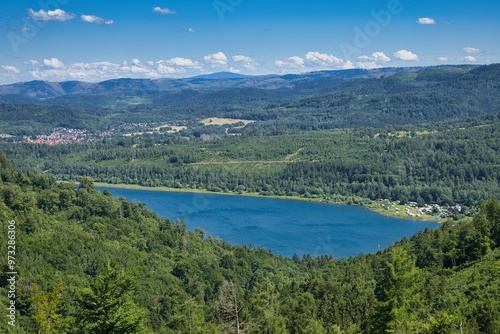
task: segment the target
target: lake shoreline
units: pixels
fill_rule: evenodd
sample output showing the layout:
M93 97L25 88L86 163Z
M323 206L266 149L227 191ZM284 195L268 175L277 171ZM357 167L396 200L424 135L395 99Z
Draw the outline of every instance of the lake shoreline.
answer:
M215 192L204 189L183 188L163 187L165 186L155 187L151 187L132 184L112 184L100 182L96 182L93 184L97 187L103 187L120 189L139 190L163 192L194 193L198 194L219 195L267 198L287 200L292 200L339 205L344 205L361 206L384 216L415 221L429 222L438 224L442 222L435 217L430 216L426 217L414 217L398 215L392 213L380 206L379 201L374 201L367 199L363 199L363 201L370 201L370 203L356 204L355 205L342 202L336 202L328 200L324 198L306 198L297 196L264 195L257 193L253 193Z

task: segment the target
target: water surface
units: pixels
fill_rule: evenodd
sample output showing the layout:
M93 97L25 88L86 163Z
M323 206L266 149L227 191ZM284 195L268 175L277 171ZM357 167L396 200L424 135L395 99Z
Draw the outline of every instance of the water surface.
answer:
M235 244L263 247L283 256L291 257L295 252L300 256L307 254L318 256L327 254L337 258L353 256L362 253L375 252L381 248L385 248L405 236L410 237L418 231L427 228L434 228L439 225L434 223L387 217L358 206L335 205L313 202L254 197L160 191L136 190L116 188L97 187L100 191L107 189L116 197L121 196L130 201L144 202L148 208L162 216L173 220L182 219L190 230L202 228L207 234Z

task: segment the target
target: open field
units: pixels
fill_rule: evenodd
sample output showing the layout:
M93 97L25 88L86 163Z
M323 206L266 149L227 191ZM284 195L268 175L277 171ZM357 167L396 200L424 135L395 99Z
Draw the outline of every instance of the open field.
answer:
M224 118L220 118L214 117L212 118L206 118L200 121L205 125L228 125L240 123L244 123L244 127L245 126L256 121L239 119Z

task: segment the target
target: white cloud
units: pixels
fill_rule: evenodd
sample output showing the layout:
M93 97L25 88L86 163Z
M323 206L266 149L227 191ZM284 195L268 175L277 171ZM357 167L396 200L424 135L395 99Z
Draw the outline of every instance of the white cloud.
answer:
M9 66L1 65L2 69L8 72L13 74L17 74L21 71L14 66Z
M190 33L195 33L196 32L193 28L189 28L186 30Z
M364 60L362 58L362 61L356 63L354 67L355 68L366 69L370 69L381 68L382 66L378 63L374 61Z
M436 60L440 62L447 62L450 60L446 57L438 57Z
M419 61L419 59L417 55L410 51L406 50L403 49L396 52L392 55L396 58L405 61Z
M36 12L32 9L30 8L28 11L29 16L33 19L35 20L42 21L65 21L73 19L75 16L74 14L68 13L63 10L59 9L56 9L52 11L46 11L42 9Z
M140 74L144 74L149 72L149 70L143 67L134 65L130 67L131 72L135 74L140 73Z
M313 52L308 52L305 57L308 62L314 63L314 65L326 66L333 65L341 65L345 62L343 60L333 55L329 55L325 53Z
M207 64L211 64L213 66L226 66L228 61L228 60L225 54L221 52L217 52L217 53L205 56L204 55L204 59Z
M58 59L56 58L53 58L49 59L44 59L44 62L43 62L45 66L51 67L55 69L63 68L64 67L64 63Z
M170 66L162 65L164 64L159 64L157 70L159 74L167 75L172 74L180 73L184 73L186 72L185 69L181 68L175 68Z
M372 55L372 59L374 59L374 61L384 63L389 62L392 60L382 52L374 52Z
M134 59L132 59L132 63L135 65L136 65L140 64L140 60L136 58Z
M179 57L175 57L171 59L166 61L161 61L159 62L164 62L170 65L172 65L180 67L201 68L200 64L196 61L190 59ZM227 62L227 57L226 60Z
M426 17L422 17L424 18L419 18L417 21L418 24L427 25L432 25L436 24L435 20L432 18Z
M380 63L386 63L391 61L391 59L382 52L375 52L370 56L368 56L364 55L357 58L360 60L364 63L375 63L373 64Z
M168 14L172 15L177 13L176 12L176 11L171 10L167 8L155 7L153 8L153 12L158 13L163 15Z
M464 51L469 54L476 54L480 53L480 50L476 48L470 47L466 47L462 49L464 50Z
M255 59L242 55L236 55L232 57L233 61L237 63L242 65L245 68L251 70L257 70L257 66L260 64Z
M39 65L39 62L35 60L28 60L30 61L26 61L25 64L35 66L35 65Z
M343 64L342 69L353 69L357 67L349 60L347 61L346 61L344 65Z
M106 20L100 17L93 15L82 15L80 16L82 21L90 23L103 24L110 25L114 23L114 21L112 20Z
M345 61L342 59L330 54L322 53L315 51L311 51L306 54L304 58L296 56L286 58L283 60L275 60L274 65L283 69L308 69L312 70L317 69L349 69L358 67L350 61ZM375 56L379 57L382 56L378 54Z
M463 61L470 62L475 62L478 60L475 57L471 56L467 56L463 58Z
M294 56L286 58L285 59L284 61L279 60L275 61L275 65L278 67L285 68L289 68L293 69L298 68L303 68L305 63L303 58L297 56Z
M240 72L242 71L237 68L231 66L229 69L229 72L236 73L242 73Z

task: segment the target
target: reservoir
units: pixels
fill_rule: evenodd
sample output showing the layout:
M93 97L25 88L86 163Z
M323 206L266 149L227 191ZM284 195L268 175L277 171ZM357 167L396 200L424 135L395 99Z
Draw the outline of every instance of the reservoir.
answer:
M306 253L314 257L322 255L330 255L335 258L354 256L363 253L374 253L405 237L409 238L417 232L426 228L437 228L438 224L429 222L415 221L384 216L359 206L336 205L305 201L198 193L139 190L99 187L99 191L108 190L116 197L123 197L129 201L142 202L161 216L173 220L182 219L190 231L200 227L209 235L239 245L250 245L254 247L262 247L280 255L292 257L295 252L301 257Z

